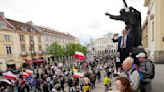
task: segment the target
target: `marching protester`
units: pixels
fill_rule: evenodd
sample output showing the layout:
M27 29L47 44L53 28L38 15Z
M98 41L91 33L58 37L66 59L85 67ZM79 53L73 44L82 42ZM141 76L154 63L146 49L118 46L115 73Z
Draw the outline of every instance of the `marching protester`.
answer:
M134 60L132 57L128 57L123 61L122 66L122 71L118 72L116 68L117 66L114 62L118 56L116 53L115 53L110 56L106 54L97 56L95 56L95 60L92 61L94 62L84 61L82 62L68 61L67 64L61 64L61 62L57 63L58 62L50 63L46 63L42 65L37 66L37 63L36 66L38 68L34 69L24 69L24 73L28 70L32 72L30 75L26 76L20 73L20 76L14 80L12 80L14 87L6 85L0 86L0 88L1 92L6 92L3 90L11 90L11 92L91 92L91 90L95 90L97 82L99 84L105 85L104 86L104 88L105 92L109 92L107 91L116 89L114 87L121 92L151 92L151 81L154 77L154 66L151 61L147 58L145 53L140 53L135 57L138 59L139 63L138 70L133 67ZM104 75L104 78L100 77ZM140 77L143 76L143 78Z
M103 82L104 80L105 92L107 92L108 89L111 85L112 81L109 76L111 75L107 75L105 76Z
M64 77L61 77L60 83L61 85L61 90L64 92L66 92L64 90L64 86L65 82Z
M96 75L94 71L93 74L92 72L89 78L91 82L91 85L93 89L97 86L95 86L96 79Z

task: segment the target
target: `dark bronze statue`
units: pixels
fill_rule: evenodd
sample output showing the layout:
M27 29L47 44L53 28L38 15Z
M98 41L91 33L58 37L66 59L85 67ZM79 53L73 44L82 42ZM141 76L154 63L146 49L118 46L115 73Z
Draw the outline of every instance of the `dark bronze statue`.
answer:
M105 15L110 17L110 19L119 20L120 20L125 22L125 28L129 30L128 36L131 38L131 47L134 48L132 47L137 47L141 45L141 37L142 39L141 32L141 15L140 11L139 11L132 7L128 7L126 2L124 1L126 0L123 0L124 4L126 8L127 9L121 9L120 11L120 15L114 15L107 13L105 13Z

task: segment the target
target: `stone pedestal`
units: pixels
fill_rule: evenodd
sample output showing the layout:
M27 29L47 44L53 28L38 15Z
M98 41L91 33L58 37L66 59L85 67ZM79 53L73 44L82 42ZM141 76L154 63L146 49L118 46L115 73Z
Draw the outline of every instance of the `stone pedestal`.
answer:
M147 53L146 52L144 49L145 48L132 48L132 56L134 59L134 63L137 64L139 63L137 59L136 60L136 55L140 53L141 52Z
M152 62L153 60L153 62L157 62L164 63L164 51L155 51L154 54Z

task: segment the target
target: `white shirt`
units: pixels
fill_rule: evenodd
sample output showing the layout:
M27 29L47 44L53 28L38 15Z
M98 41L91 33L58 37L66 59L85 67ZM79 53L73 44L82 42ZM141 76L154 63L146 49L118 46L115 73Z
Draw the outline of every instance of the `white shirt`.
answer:
M52 88L52 92L56 92L58 91L54 88Z
M123 36L122 35L121 43L121 46L120 47L122 48L126 48L126 45L127 35ZM122 47L123 46L123 42L125 42L124 43L124 47ZM123 38L124 36L124 41L123 40Z
M120 61L119 57L116 57L116 62L120 62Z

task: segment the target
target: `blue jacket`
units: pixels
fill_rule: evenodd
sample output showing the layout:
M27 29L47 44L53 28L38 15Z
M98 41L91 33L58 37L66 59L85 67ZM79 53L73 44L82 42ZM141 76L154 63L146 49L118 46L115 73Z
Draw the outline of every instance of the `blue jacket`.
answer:
M127 36L126 43L126 49L130 49L129 50L131 49L131 45L129 36ZM118 51L120 51L121 47L122 36L121 35L118 39Z

